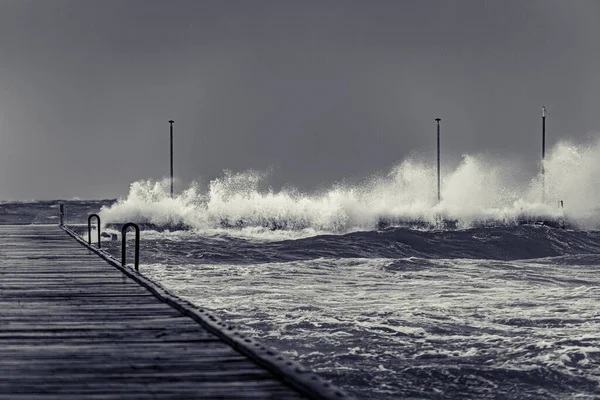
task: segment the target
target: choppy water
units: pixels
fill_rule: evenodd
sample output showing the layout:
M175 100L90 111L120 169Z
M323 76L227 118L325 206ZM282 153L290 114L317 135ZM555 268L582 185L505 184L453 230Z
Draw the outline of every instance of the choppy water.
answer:
M222 235L201 239L192 233L145 233L143 252L153 257L143 268L143 272L191 301L218 311L223 317L246 328L247 332L295 357L361 398L456 398L511 397L548 399L600 394L599 282L600 234L563 231L545 227L523 226L507 228L465 230L458 232L413 232L404 228L266 243Z
M333 234L279 232L216 228L211 230L143 231L141 271L181 296L210 309L275 348L285 352L360 398L379 399L408 398L529 398L533 399L594 398L600 396L600 277L600 232L555 229L543 226L504 226L437 231L393 228ZM4 223L11 214L27 215L36 222L46 222L58 211L50 203L0 204ZM69 202L71 222L84 222L86 214L112 202ZM102 245L117 256L119 241L105 240Z
M246 327L249 333L297 358L362 398L462 398L509 397L549 399L598 394L600 350L598 301L600 296L597 270L598 256L568 256L555 260L551 259L513 262L462 259L378 258L320 258L311 260L244 265L220 264L147 265L145 272L192 301L219 311L226 319Z

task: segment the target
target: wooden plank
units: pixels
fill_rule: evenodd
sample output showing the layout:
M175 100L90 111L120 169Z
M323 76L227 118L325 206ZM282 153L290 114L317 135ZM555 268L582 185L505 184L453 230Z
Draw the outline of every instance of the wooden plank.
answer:
M67 340L71 343L78 344L94 342L95 343L100 343L104 341L135 342L140 343L148 341L188 341L211 340L219 340L213 336L200 329L191 329L186 327L179 329L172 327L169 329L115 329L111 330L103 329L83 329L63 330L59 331L50 329L44 330L11 330L13 331L3 330L0 334L0 340L3 344L10 345L14 344L33 345L37 343L42 343L46 341L55 342L62 340Z
M157 326L172 327L176 329L183 327L189 327L188 323L188 319L182 320L170 318L166 320L158 318L155 319L129 320L125 322L105 321L50 321L46 320L34 322L29 320L25 321L13 321L9 324L4 324L0 325L0 330L7 332L11 332L17 330L32 330L36 329L49 330L58 330L63 329L67 330L88 329L103 329L108 330L112 329L116 330L139 329L150 329Z

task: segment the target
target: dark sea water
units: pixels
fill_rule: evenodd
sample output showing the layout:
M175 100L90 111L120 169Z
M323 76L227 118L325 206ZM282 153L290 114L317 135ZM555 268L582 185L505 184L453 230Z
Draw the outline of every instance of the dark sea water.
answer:
M507 398L536 399L600 398L600 232L531 225L511 225L453 230L421 230L398 227L331 234L288 232L284 229L255 230L229 226L203 229L156 223L142 232L140 271L182 297L207 308L271 346L291 356L358 397L366 399L422 398L427 399L462 399ZM57 223L58 210L55 202L0 203L0 223ZM87 215L115 202L109 201L67 201L68 223L83 234ZM103 248L120 257L120 241L103 238ZM107 231L117 234L121 221L111 221Z

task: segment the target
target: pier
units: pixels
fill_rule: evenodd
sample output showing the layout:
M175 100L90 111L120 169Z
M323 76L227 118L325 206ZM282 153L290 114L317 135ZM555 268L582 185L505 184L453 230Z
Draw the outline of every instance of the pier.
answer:
M242 334L205 310L176 297L160 286L130 268L117 265L90 248L66 229L53 225L0 225L0 399L190 399L209 398L232 399L346 399L350 397L309 370Z

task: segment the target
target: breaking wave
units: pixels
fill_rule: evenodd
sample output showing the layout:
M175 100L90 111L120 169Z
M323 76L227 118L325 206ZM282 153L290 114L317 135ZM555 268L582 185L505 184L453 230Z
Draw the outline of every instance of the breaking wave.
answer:
M171 199L168 180L159 181L145 180L132 183L127 197L119 200L114 205L102 207L101 216L104 223L131 221L164 229L219 230L236 230L252 236L275 231L295 232L298 236L310 236L326 233L345 233L361 230L371 230L391 226L404 226L422 228L442 227L463 228L483 226L514 225L526 221L555 220L568 221L570 226L585 229L593 229L600 226L600 214L598 206L600 198L600 140L585 145L560 142L550 152L544 164L545 176L538 175L525 182L515 179L520 166L511 163L493 163L478 155L465 155L455 169L442 172L442 200L437 202L436 170L415 158L406 159L384 176L375 176L361 184L335 184L330 189L317 193L304 193L294 189L274 190L270 188L263 189L267 182L265 173L250 171L235 173L225 170L222 176L211 181L206 191L194 184ZM556 206L558 200L564 201L564 210ZM547 200L542 201L542 186Z

